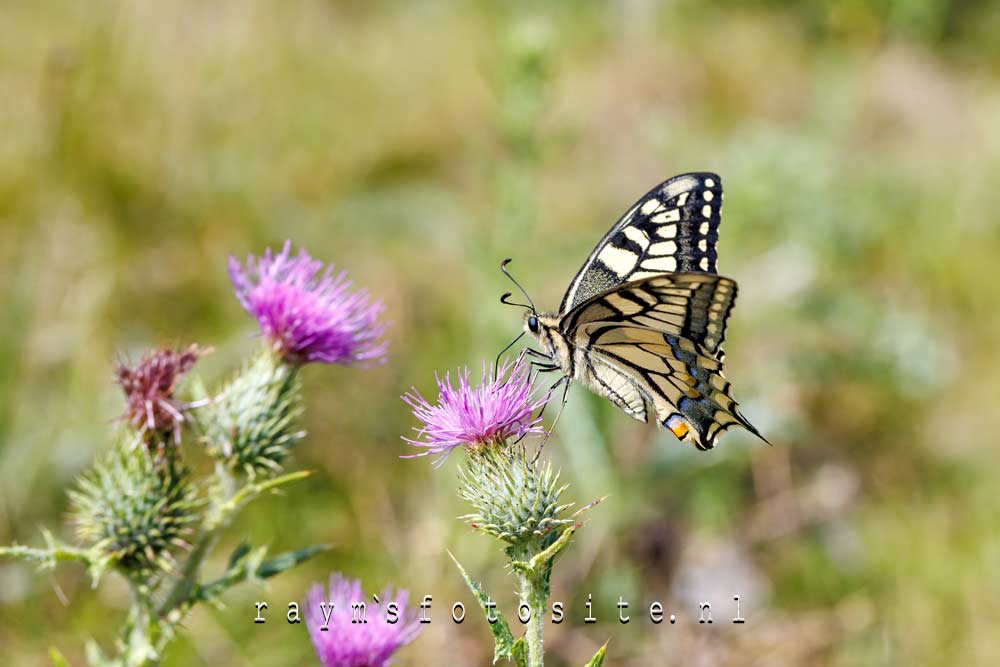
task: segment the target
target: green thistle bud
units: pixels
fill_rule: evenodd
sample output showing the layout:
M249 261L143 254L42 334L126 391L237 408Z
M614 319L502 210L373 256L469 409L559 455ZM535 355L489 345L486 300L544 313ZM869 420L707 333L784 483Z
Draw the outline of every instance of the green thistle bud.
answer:
M120 442L106 457L80 478L77 489L69 492L73 507L73 518L80 539L106 556L109 562L134 575L147 576L157 571L174 571L173 551L190 548L186 539L199 517L200 502L186 472L178 468L158 465L152 456L142 448Z
M512 546L522 549L542 546L547 536L555 530L572 523L572 518L564 517L564 512L572 507L573 503L559 504L559 498L568 485L559 485L559 473L553 473L550 463L537 465L531 462L522 446L501 445L484 447L470 454L466 467L460 470L461 496L473 506L476 512L460 517L475 528L507 542Z
M301 413L300 384L296 376L296 367L283 363L270 352L265 352L250 362L222 391L201 415L201 424L211 455L231 469L245 471L250 478L261 474L268 475L280 472L282 464L296 443L304 437L305 432L297 428L297 420Z

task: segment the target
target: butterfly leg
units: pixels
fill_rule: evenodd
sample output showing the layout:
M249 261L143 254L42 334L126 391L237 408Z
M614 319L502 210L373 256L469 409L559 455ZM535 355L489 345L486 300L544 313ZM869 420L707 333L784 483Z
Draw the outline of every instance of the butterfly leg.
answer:
M546 393L550 395L558 387L569 379L568 376L563 376L553 384L552 384ZM535 420L541 420L545 412L549 402L546 402L535 417ZM519 444L527 434L522 434L513 444ZM565 402L566 399L564 390L563 402ZM532 462L537 459L537 454ZM545 440L548 436L548 433L546 433ZM568 382L567 384L567 390L568 388Z
M499 370L500 358L524 336L525 332L522 331L519 335L499 352L494 363L492 375L494 382L497 378L497 373ZM519 358L524 356L525 352L523 351L519 354Z
M550 394L557 388L569 379L568 376L563 376L554 383L553 383L547 391L547 394ZM538 414L536 418L540 420L543 416L547 407L548 403L546 403L541 409Z
M533 368L537 368L541 372L551 372L560 369L560 365L556 364L551 356L533 348L525 348L523 352L526 355L542 361L531 361L530 364ZM559 385L554 385L554 387Z
M561 368L558 364L550 363L545 363L534 361L530 362L531 367L538 369L539 372L552 372L558 370Z
M568 392L571 385L571 379L569 375L564 375L549 388L550 393L557 388L560 384L564 385L560 408L551 426L546 432L532 460L532 465L537 461L543 449L560 418L568 401ZM544 405L539 415L540 418L544 411L545 407Z

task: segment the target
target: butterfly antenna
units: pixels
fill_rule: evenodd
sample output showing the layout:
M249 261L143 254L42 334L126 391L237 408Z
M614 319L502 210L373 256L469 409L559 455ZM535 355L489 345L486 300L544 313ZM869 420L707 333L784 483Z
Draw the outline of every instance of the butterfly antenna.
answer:
M505 292L500 298L500 303L505 305L509 305L527 308L533 310L531 306L527 304L523 304L511 301L508 299L512 296L512 292Z
M503 260L500 266L502 273L518 288L528 301L528 304L517 304L506 300L511 296L510 292L505 293L501 298L501 303L508 305L513 305L530 308L533 313L537 313L534 303L524 288L509 272L506 267L512 261L511 257Z
M560 408L550 427L546 432L532 460L533 466L540 456L545 445L549 439L555 427L564 411L566 405L568 401L568 392L571 384L569 376L564 376L551 387L550 391L555 389L560 384L564 384L562 399Z

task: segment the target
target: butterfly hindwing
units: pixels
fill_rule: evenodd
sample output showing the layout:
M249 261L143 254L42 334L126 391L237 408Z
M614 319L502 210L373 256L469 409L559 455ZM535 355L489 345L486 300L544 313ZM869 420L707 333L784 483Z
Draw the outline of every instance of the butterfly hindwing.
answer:
M647 422L651 407L649 399L649 395L629 373L624 372L611 361L602 359L594 355L589 355L583 372L586 378L586 384L609 400L628 415L642 422Z
M631 207L598 244L573 280L563 299L560 312L564 314L591 298L623 283L665 273L682 272L716 273L718 230L721 219L722 191L721 179L713 173L690 173L674 177L655 187Z
M721 362L707 351L686 338L644 327L614 322L592 322L580 327L576 333L576 344L587 346L589 370L599 381L597 386L585 375L591 387L611 400L636 419L647 422L653 416L660 425L668 426L677 434L674 419L683 418L684 430L679 437L689 437L698 449L711 449L720 434L736 424L758 433L740 414L729 383L724 376ZM643 410L625 408L619 398L630 395L620 387L625 387L642 398ZM633 398L630 403L635 406L638 402Z
M679 273L658 276L630 282L596 296L578 306L563 318L560 328L570 336L575 348L586 351L582 379L593 389L613 402L634 418L645 421L655 417L656 422L690 438L699 449L713 448L717 436L735 424L756 432L741 415L723 371L721 344L724 339L726 322L735 302L736 284L731 279L706 273Z

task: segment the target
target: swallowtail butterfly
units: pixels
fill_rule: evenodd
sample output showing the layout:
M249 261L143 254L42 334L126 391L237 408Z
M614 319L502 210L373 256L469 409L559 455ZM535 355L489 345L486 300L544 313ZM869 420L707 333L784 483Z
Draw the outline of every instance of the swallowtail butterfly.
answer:
M528 351L542 370L562 372L561 382L577 381L613 403L630 416L645 423L651 420L702 450L711 449L722 432L738 425L765 439L740 413L729 382L723 374L725 328L737 294L737 283L716 273L717 246L722 200L721 178L711 173L687 173L670 179L652 189L629 209L598 244L570 284L557 313L538 313L529 299L524 319L524 329L543 349Z

